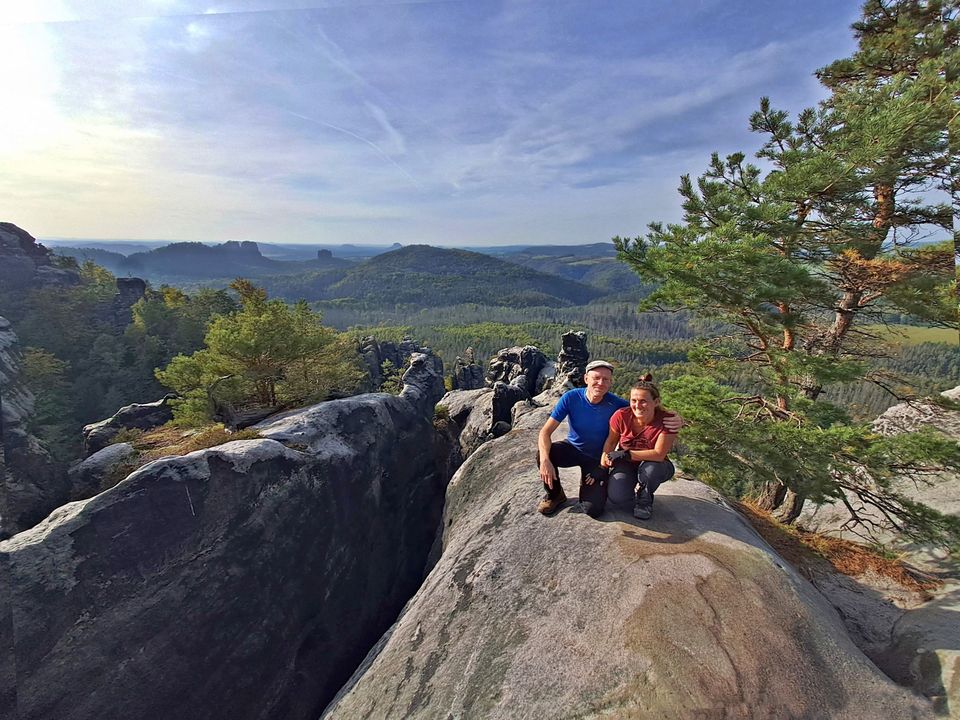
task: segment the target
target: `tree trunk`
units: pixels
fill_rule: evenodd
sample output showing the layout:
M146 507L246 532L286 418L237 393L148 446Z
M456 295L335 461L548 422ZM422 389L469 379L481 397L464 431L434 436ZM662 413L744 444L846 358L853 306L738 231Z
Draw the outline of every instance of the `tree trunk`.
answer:
M780 507L784 500L788 489L786 485L778 481L767 482L756 499L756 504L758 508L764 511L772 513Z
M759 509L768 512L776 519L785 524L791 524L799 517L805 500L804 496L795 492L779 481L774 481L766 484L761 492L755 499L755 503Z
M796 493L787 487L783 500L773 513L773 515L776 519L785 524L792 524L799 516L803 508L805 499L803 495Z

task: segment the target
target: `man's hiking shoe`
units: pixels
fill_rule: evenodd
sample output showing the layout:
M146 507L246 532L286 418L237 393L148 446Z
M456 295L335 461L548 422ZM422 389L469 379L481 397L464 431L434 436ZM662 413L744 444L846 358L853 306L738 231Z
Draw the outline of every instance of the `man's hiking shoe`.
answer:
M641 505L638 501L634 506L633 512L633 516L637 519L646 520L650 518L652 513L652 507L645 505Z
M589 501L580 501L572 506L569 512L572 513L579 513L586 514L592 517L595 517L593 503Z
M552 514L561 506L565 503L567 499L564 492L560 491L557 495L552 497L549 493L545 495L538 505L537 509L541 514L548 515Z

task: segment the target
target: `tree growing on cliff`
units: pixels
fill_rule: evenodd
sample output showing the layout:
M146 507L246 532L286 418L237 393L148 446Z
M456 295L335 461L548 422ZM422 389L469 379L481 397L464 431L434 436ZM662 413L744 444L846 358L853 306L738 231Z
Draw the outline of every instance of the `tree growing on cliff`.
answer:
M178 354L157 376L161 382L182 396L174 411L180 422L198 424L211 420L208 390L215 385L218 400L236 407L256 405L275 408L315 402L325 398L331 390L353 391L362 377L355 350L350 343L322 324L320 316L301 301L292 307L280 300L268 300L266 292L245 279L238 279L229 286L239 295L241 307L237 312L218 316L213 319L204 338L205 347L189 355Z
M712 158L709 168L696 182L684 175L680 187L685 215L681 224L652 224L646 238L614 238L620 256L645 279L662 282L644 306L684 308L719 321L730 331L707 344L698 355L704 364L723 374L737 365L750 367L754 391L722 398L739 409L728 419L745 439L761 424L790 462L771 464L772 472L752 473L763 485L760 497L769 509L780 509L783 520L795 519L806 496L819 500L845 497L844 490L889 510L893 516L924 524L918 510L883 487L884 463L904 474L927 472L933 460L955 465L956 445L937 445L936 438L898 440L908 455L860 453L872 461L859 472L847 472L849 457L832 452L827 474L800 472L816 438L821 437L819 448L832 446L821 433L833 432L842 416L820 397L828 383L872 377L870 358L878 354L877 339L863 328L865 319L878 323L890 310L922 317L925 321L957 328L952 244L920 245L931 233L951 231L951 205L935 200L952 191L950 139L956 124L957 7L937 2L870 0L854 29L861 43L856 54L819 71L832 97L792 120L764 98L749 124L766 139L757 155L771 168L767 173L746 162L743 154ZM739 450L718 449L742 458L762 456L760 445L748 443ZM861 427L856 438L846 435L851 447L869 447L871 434ZM843 484L853 476L865 480L849 488Z

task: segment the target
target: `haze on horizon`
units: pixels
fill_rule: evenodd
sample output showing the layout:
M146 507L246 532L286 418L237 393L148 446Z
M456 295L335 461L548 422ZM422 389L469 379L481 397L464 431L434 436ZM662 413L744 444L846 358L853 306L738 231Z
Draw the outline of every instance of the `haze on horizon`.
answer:
M377 0L315 2L246 0L39 0L0 8L0 88L6 109L0 118L0 219L16 223L37 237L314 243L473 245L593 243L642 232L649 221L679 219L678 176L703 171L712 152L754 151L759 144L746 125L762 94L794 113L825 96L812 72L855 48L849 25L860 15L858 1L812 0L803 4L708 0L671 5L653 0Z

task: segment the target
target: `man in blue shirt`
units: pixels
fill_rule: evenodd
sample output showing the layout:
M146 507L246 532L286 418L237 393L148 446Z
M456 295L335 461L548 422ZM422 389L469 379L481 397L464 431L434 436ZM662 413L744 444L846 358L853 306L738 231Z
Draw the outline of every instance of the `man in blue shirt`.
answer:
M593 516L600 515L606 500L607 469L599 464L604 443L608 435L610 418L617 409L630 405L627 401L609 392L612 383L613 365L598 359L587 364L584 379L586 387L570 390L561 397L538 436L538 459L539 473L546 493L538 506L538 511L545 515L553 514L567 499L560 482L557 468L579 466L581 470L580 503L577 509ZM569 430L566 440L552 442L552 434L566 418ZM679 430L683 419L674 414L665 418L664 425L671 430Z

